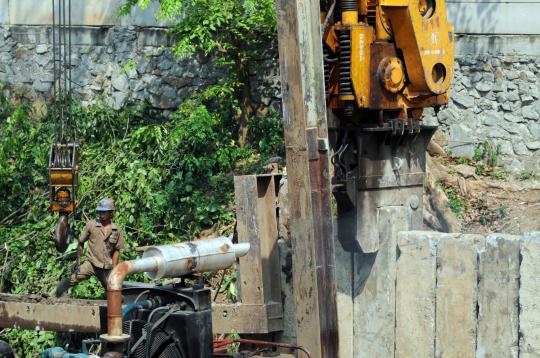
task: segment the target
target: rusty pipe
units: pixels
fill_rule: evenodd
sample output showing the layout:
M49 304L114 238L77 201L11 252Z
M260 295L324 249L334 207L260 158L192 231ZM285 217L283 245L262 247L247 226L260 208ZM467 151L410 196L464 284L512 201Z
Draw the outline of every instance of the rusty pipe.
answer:
M149 258L143 258L129 261L125 261L117 265L111 272L108 278L107 285L107 311L108 333L100 337L105 341L111 343L120 343L129 340L129 335L123 334L122 325L122 288L125 277L130 274L155 271L160 265L161 259L157 257L151 257Z

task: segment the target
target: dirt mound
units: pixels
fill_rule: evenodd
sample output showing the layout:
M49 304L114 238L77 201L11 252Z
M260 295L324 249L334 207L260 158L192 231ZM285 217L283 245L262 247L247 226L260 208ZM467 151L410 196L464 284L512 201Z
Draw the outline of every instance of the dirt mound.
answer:
M540 231L540 180L532 173L523 173L517 176L504 173L503 169L494 166L489 168L482 160L477 161L469 160L464 158L456 159L431 151L434 156L428 155L425 206L425 221L428 228L439 231L450 232L479 233L502 232L512 234L519 234L532 231Z
M48 295L20 295L0 294L0 302L18 302L22 303L43 304L53 305L56 304L74 304L84 306L94 306L102 304L106 304L106 301L100 300L84 300L80 299L58 298L52 297Z

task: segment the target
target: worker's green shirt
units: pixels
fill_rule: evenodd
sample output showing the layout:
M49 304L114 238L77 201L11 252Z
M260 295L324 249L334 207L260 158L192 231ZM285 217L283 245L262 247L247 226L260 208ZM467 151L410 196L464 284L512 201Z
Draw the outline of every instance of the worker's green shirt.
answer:
M89 240L87 259L93 265L99 268L106 269L113 269L112 258L114 251L119 251L124 249L124 241L119 228L117 224L111 223L111 230L109 235L105 236L102 225L99 221L91 220L86 225L79 239L81 244Z

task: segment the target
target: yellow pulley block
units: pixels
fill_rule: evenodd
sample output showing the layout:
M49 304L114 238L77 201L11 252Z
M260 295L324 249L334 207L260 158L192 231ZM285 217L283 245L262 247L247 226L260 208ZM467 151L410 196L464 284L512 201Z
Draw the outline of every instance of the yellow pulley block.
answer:
M70 229L68 221L68 216L76 209L78 202L77 194L78 190L78 170L79 172L77 152L78 146L73 143L64 144L56 143L51 146L49 161L50 208L54 212L59 213L59 219L54 231L55 245L58 251L65 252L69 244L70 234Z

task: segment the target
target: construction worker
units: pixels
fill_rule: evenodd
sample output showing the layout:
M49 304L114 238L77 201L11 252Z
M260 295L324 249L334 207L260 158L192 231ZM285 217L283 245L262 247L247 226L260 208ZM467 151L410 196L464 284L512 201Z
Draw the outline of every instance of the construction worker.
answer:
M80 236L77 257L77 270L71 277L62 279L56 288L56 296L60 297L71 287L93 276L97 277L105 289L107 289L107 279L113 267L118 264L120 250L124 249L124 242L119 227L112 220L115 208L114 201L110 198L104 198L100 200L96 209L99 215L99 221L89 220ZM82 254L85 241L89 242L87 255L84 262L79 267L79 259Z

